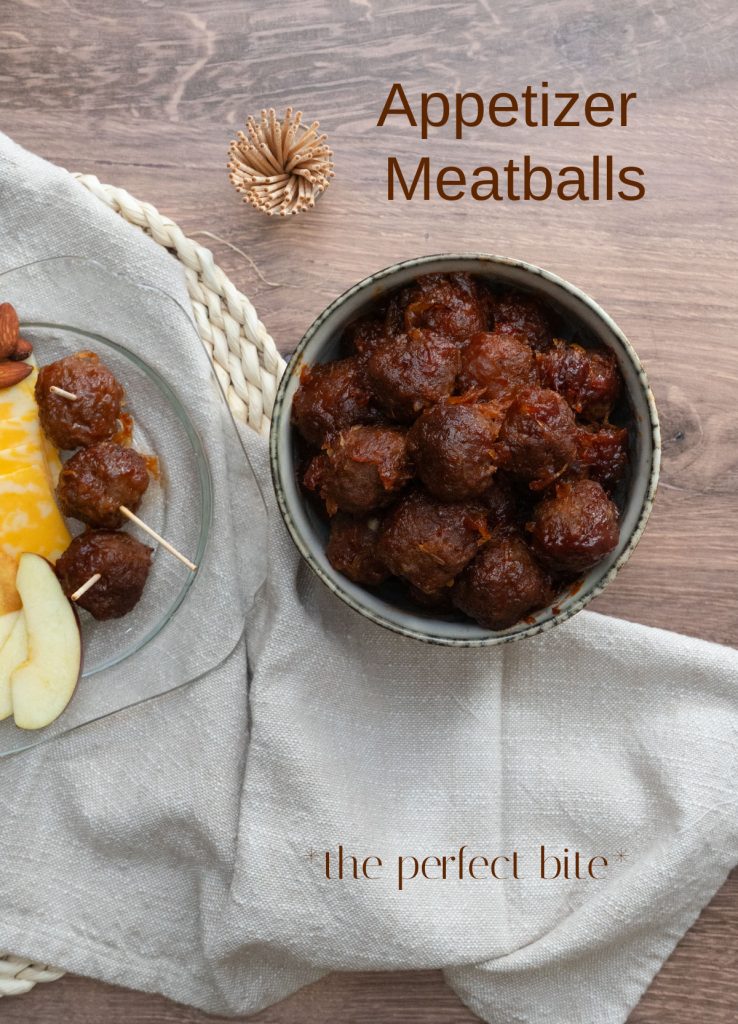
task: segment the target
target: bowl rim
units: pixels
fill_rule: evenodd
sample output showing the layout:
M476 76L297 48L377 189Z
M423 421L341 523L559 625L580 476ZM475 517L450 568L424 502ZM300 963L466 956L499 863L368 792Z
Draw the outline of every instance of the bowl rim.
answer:
M275 396L269 440L270 467L273 486L281 516L295 546L315 574L342 601L365 618L395 633L432 645L460 647L484 647L501 645L543 633L566 621L579 612L606 588L627 562L638 544L650 516L659 479L661 456L661 431L655 400L643 365L628 338L604 309L585 292L557 274L525 261L495 254L471 251L435 253L396 262L365 277L335 298L310 324L285 367ZM286 496L283 469L279 455L279 443L282 432L290 422L291 404L286 402L287 386L305 350L318 330L347 300L361 291L369 289L401 270L412 268L431 268L435 264L449 260L513 267L546 280L585 304L617 338L635 371L646 401L649 419L643 433L651 438L651 464L649 478L638 518L621 553L605 575L575 598L570 604L543 622L536 622L514 633L489 631L489 636L475 638L445 637L408 627L374 611L356 599L322 569L293 519ZM435 621L429 617L429 627Z

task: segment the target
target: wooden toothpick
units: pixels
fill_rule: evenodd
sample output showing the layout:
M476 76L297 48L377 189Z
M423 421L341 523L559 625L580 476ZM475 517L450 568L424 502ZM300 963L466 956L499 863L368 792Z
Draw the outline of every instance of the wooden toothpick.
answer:
M248 203L271 216L288 216L313 208L317 198L327 187L334 175L332 157L325 134L318 134L319 124L316 120L308 126L302 123L302 113L288 107L282 119L278 119L274 108L261 110L259 122L251 115L246 122L246 132L239 131L230 145L228 167L231 181Z
M54 385L49 386L49 391L59 396L72 401L76 401L78 399L78 395L76 394Z
M129 509L121 504L120 512L128 519L135 524L160 544L161 546L185 565L193 572L197 571L198 566L186 557L154 530L145 523Z
M101 573L95 573L80 587L69 597L71 601L76 602L101 579Z

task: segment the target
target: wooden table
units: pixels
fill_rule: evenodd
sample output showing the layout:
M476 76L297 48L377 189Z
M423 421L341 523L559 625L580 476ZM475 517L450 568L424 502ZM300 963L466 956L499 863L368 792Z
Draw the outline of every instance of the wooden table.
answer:
M601 611L735 645L738 641L736 614L738 443L735 408L738 377L738 205L735 186L738 11L730 0L625 0L621 3L443 0L386 3L369 0L283 0L280 4L231 0L100 4L97 0L6 0L0 25L0 75L4 131L51 160L125 187L173 217L186 232L211 245L219 262L250 297L285 353L329 300L364 275L399 258L445 250L485 250L526 258L571 279L602 302L629 335L647 365L659 405L665 444L660 493L650 527L629 565L594 607ZM639 202L387 202L386 157L391 152L409 169L426 152L435 166L497 164L526 152L554 168L611 152L619 164L637 164L646 170L647 197ZM407 126L375 127L391 82L401 80L415 103L423 90L517 91L544 80L563 90L638 92L627 128L530 129L480 127L460 143L446 130L424 142ZM251 111L292 104L321 120L336 153L337 179L314 213L286 221L270 221L240 204L225 174L227 141ZM738 1017L738 875L732 877L679 946L629 1020L633 1024L728 1024ZM332 1020L454 1022L475 1020L434 972L330 977L252 1019L267 1024ZM202 1022L210 1018L157 998L69 977L1 1006L4 1022Z

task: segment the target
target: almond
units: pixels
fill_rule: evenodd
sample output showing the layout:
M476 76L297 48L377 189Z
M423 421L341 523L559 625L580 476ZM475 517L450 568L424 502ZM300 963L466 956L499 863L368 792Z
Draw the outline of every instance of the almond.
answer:
M32 373L33 367L27 363L17 362L2 362L0 365L0 389L4 389L13 386L26 378Z
M2 303L0 306L0 359L6 359L14 353L17 344L19 332L19 323L17 314L13 306L9 303Z
M31 342L19 337L16 344L16 347L10 358L15 361L22 361L28 358L32 354L33 348Z

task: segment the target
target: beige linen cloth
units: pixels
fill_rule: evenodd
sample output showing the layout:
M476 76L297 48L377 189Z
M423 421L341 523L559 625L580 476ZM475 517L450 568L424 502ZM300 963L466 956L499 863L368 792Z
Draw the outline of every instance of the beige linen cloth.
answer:
M106 981L163 994L212 1012L245 1013L259 1009L331 970L439 967L467 1005L494 1024L619 1024L738 858L738 654L734 650L585 612L544 636L494 650L445 650L402 639L363 621L334 598L301 563L274 509L264 441L243 432L250 456L267 498L267 572L258 531L242 538L262 579L247 620L245 640L222 666L206 678L0 763L0 947ZM65 174L0 139L1 263L77 245L183 295L182 268L148 240L99 206ZM397 857L453 856L464 844L468 856L520 853L520 879L416 879L397 889ZM549 853L568 851L609 858L602 879L539 879L536 868L541 843ZM383 859L371 878L325 878L323 854L341 844L346 854ZM193 356L183 351L171 351L179 366ZM7 200L16 212L8 233Z

